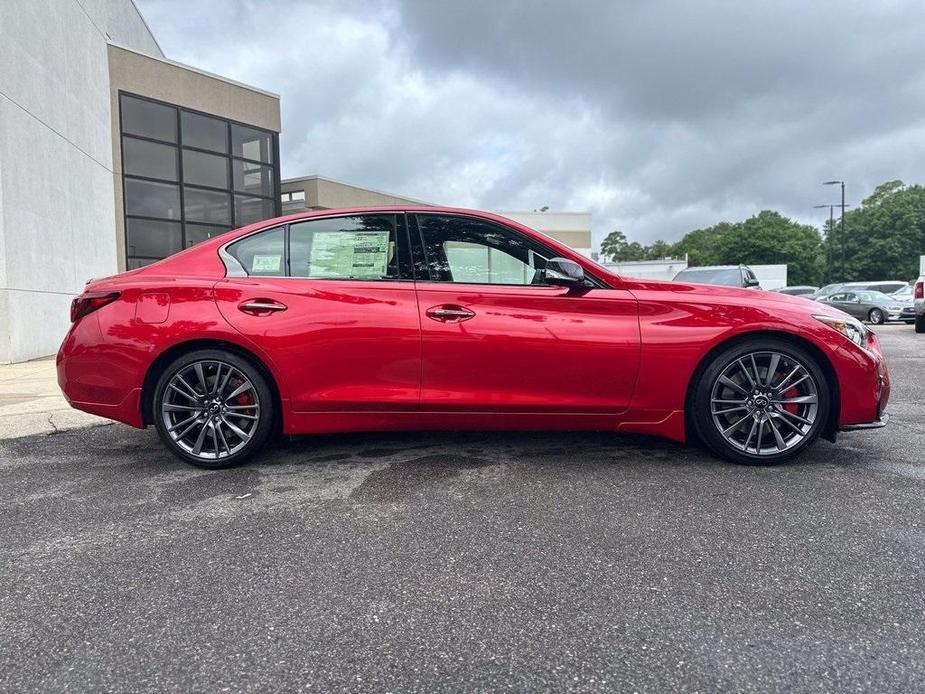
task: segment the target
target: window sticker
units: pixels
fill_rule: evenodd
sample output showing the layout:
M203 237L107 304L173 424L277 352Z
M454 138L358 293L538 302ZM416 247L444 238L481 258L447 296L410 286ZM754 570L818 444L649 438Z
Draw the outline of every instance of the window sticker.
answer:
M282 256L278 255L254 255L252 265L252 272L256 273L273 272L280 272Z
M313 235L307 277L330 278L379 279L386 277L390 248L390 231L345 231L317 232Z

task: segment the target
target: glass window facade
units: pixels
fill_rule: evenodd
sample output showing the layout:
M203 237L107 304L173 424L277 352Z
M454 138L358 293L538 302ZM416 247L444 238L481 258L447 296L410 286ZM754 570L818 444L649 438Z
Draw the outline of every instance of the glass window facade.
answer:
M230 229L280 215L278 147L278 136L272 132L129 94L120 94L120 105L127 268L131 269L143 266Z

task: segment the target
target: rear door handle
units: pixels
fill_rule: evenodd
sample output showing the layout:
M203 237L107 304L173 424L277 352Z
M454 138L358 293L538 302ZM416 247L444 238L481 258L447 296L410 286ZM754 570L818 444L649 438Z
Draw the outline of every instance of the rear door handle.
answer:
M477 315L472 311L456 304L445 304L427 309L426 314L428 318L439 322L452 323L456 323L468 320Z
M287 310L287 306L281 303L271 299L261 299L248 300L237 307L240 311L254 315L268 315L273 313Z

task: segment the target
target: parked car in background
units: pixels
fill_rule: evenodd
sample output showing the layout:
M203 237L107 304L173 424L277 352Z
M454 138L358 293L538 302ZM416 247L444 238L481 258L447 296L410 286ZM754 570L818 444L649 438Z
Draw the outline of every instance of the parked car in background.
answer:
M812 295L820 289L815 286L797 285L774 289L773 291L793 296L807 296Z
M823 287L816 292L812 297L818 300L823 297L832 295L844 291L859 291L868 290L881 292L887 294L897 291L908 285L907 282L896 280L891 281L859 281L830 284Z
M896 291L888 293L891 297L902 300L912 300L914 293L914 284L908 284Z
M923 285L925 282L925 275L915 282L913 291L914 313L914 321L916 333L925 333L925 293Z
M690 267L681 271L675 276L673 281L747 288L760 288L760 284L754 272L748 267L744 265L730 265L726 266L712 266Z
M868 321L875 324L882 324L888 321L904 321L912 323L914 319L914 311L912 302L895 299L890 296L878 291L848 291L846 286L845 290L817 300L819 301L834 306L859 319Z
M72 406L137 427L153 425L169 450L192 464L210 468L233 466L257 452L271 435L400 430L581 430L657 434L681 441L696 438L727 459L746 464L777 464L798 455L821 436L834 441L838 430L879 427L885 424L891 381L876 333L833 307L775 293L689 283L642 280L613 274L567 247L518 223L490 213L438 207L386 207L314 211L262 221L208 240L148 266L89 283L71 305L72 326L57 356L58 382Z

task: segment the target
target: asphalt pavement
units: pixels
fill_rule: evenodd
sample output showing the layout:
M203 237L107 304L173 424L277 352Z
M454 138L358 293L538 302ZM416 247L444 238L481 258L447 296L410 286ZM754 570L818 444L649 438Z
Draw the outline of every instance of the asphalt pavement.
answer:
M154 432L113 425L0 441L0 691L402 691L485 690L754 691L923 691L925 684L925 337L903 325L879 328L893 376L892 422L883 430L842 434L836 446L822 441L796 463L774 468L739 467L716 460L704 451L651 438L579 434L384 434L301 438L272 448L259 464L212 473L188 467L161 449Z

